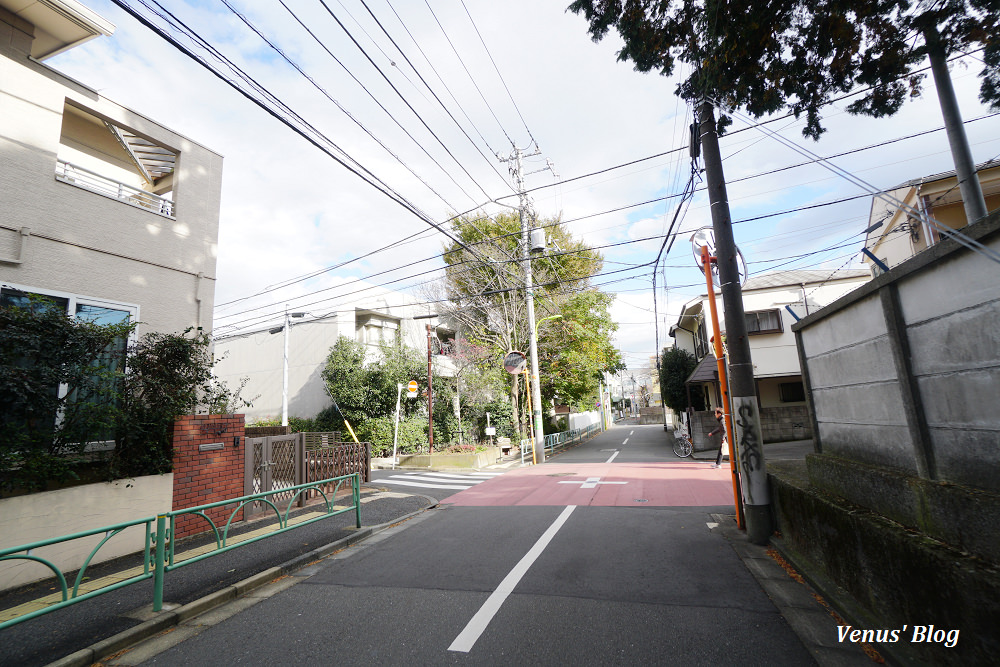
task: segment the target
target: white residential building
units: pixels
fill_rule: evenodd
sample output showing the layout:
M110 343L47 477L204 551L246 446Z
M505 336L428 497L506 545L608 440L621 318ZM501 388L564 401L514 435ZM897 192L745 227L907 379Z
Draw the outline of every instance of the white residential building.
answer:
M5 303L32 293L55 297L71 314L105 322L129 319L140 321L139 331L181 332L188 327L210 327L214 295L222 164L221 156L150 119L105 98L96 91L51 69L44 60L87 40L112 34L115 26L75 0L46 1L0 0L0 212L0 286Z
M253 401L253 407L240 410L246 414L248 423L256 420L282 417L285 335L288 334L288 416L312 418L331 403L321 376L329 352L339 336L345 336L366 344L370 359L378 354L381 342L405 345L425 353L428 345L427 325L431 324L432 371L434 375L453 376L455 368L448 356L454 340L454 329L437 317L417 319L413 317L433 314L433 310L410 295L379 288L365 290L365 296L334 306L325 311L300 313L290 310L287 332L279 323L248 331L221 333L215 337L216 375L234 389L246 378L247 382L240 395Z
M871 279L870 272L863 270L828 271L818 270L796 270L770 273L750 278L742 290L747 329L764 431L765 441L809 438L809 423L795 337L790 328L795 321L827 305ZM677 323L670 328L670 336L675 339L675 346L693 353L700 363L688 381L692 392L700 392L708 409L721 403L716 360L711 346L712 326L707 294L685 303ZM721 294L716 294L721 330L725 336L724 309Z

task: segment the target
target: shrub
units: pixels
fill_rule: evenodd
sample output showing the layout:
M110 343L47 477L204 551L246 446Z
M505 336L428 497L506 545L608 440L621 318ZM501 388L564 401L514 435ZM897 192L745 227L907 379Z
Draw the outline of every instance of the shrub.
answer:
M372 457L392 456L394 417L378 417L364 421L355 431L360 441L372 443ZM425 446L427 441L427 420L420 417L408 417L400 419L398 435L397 451L401 453L415 453Z
M0 491L20 487L29 490L43 488L49 481L60 483L77 477L75 469L93 455L86 455L87 444L107 440L120 408L117 398L121 383L124 342L135 326L128 324L99 325L67 315L64 308L45 298L27 295L0 308L0 467Z
M106 479L170 472L172 465L171 428L176 417L200 410L226 410L250 404L239 397L240 387L234 392L213 377L208 335L190 330L180 334L150 333L126 348L125 343L134 330L134 323L100 325L67 315L64 308L46 298L23 295L0 308L0 491L9 491L15 487L29 491L78 478L78 471L100 462ZM108 455L104 446L91 446L114 441L114 448Z

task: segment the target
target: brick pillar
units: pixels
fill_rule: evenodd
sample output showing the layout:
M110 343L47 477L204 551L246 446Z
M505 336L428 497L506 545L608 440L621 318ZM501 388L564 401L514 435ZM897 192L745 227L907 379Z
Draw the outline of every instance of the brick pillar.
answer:
M178 418L173 427L173 470L174 474L173 511L241 497L244 492L244 414L230 415L191 415ZM195 516L184 516L176 518L174 539L203 532L211 528L203 518ZM234 508L234 504L211 509L205 512L220 528L224 526ZM244 519L242 510L234 520Z

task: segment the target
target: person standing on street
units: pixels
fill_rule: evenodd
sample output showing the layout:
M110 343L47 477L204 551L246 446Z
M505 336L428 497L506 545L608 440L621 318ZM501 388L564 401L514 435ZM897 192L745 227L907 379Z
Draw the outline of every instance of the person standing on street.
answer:
M725 451L727 443L725 431L724 414L722 407L717 407L715 410L715 417L718 423L718 427L709 433L709 437L721 433L722 435L716 461L712 467L715 468L720 468L724 451Z

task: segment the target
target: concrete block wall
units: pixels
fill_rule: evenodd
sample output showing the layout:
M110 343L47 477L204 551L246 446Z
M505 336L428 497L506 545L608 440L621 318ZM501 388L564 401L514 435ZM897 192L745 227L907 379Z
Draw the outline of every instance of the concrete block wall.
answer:
M990 259L947 240L897 266L860 289L794 325L813 424L817 454L810 459L809 480L813 486L937 539L1000 564L1000 546L981 537L983 517L1000 516L1000 413L997 409L997 389L1000 385L1000 267ZM962 231L991 249L1000 251L1000 211Z
M807 405L764 408L760 409L762 432L764 442L783 442L808 439L812 438L812 425Z
M812 411L817 451L859 462L890 467L929 480L959 484L1000 494L1000 413L997 409L997 389L1000 385L1000 283L997 263L952 242L943 242L914 257L838 301L794 325ZM1000 250L1000 211L963 231L995 251Z
M241 497L244 493L245 446L244 439L244 414L229 415L193 415L181 417L175 422L173 434L173 464L174 474L173 511ZM211 528L203 518L194 516L183 516L176 519L174 539L181 538L206 531ZM224 526L236 505L232 504L205 511L217 526ZM234 521L243 520L242 509ZM221 443L222 448L211 447Z

